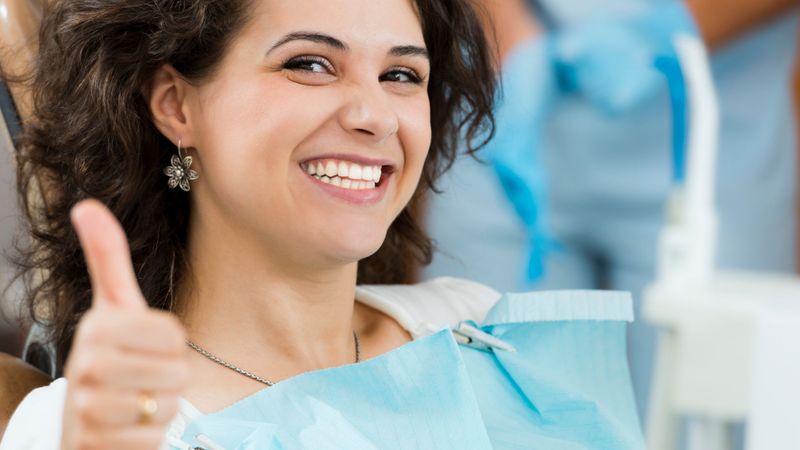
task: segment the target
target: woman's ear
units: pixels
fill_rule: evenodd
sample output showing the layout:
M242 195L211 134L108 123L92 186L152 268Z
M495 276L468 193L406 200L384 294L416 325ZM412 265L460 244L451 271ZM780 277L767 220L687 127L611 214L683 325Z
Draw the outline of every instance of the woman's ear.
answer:
M165 64L154 73L148 90L145 94L154 123L161 133L177 145L180 138L183 148L194 146L191 122L191 116L188 112L187 96L191 87L171 65Z

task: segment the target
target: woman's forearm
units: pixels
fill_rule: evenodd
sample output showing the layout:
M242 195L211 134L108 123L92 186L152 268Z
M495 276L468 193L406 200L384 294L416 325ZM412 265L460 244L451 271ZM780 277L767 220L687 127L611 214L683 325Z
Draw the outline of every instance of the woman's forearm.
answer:
M716 49L721 47L757 26L797 6L797 0L686 0L688 7L692 11L701 33L710 49Z

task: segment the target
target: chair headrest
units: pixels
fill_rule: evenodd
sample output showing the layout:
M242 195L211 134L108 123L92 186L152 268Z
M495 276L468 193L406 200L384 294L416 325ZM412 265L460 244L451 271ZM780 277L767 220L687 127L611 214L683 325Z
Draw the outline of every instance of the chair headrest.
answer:
M43 5L41 0L0 0L0 26L0 66L3 70L4 74L16 77L23 75L29 71L38 51L38 38L41 22ZM19 115L24 122L30 115L31 95L25 84L15 83L9 86Z

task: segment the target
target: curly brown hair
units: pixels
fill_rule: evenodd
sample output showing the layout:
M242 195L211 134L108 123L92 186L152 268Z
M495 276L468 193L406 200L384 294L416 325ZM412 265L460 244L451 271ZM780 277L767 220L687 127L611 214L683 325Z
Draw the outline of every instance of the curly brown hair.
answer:
M190 205L187 196L179 191L165 189L161 169L168 162L174 146L154 127L144 93L155 71L168 63L193 84L212 76L230 43L247 21L251 0L55 0L47 3L40 32L38 57L30 77L33 105L32 119L25 124L17 151L19 197L32 239L20 247L17 262L26 285L26 305L31 318L44 326L55 352L54 374L59 375L68 355L76 325L91 305L91 287L81 248L68 214L77 201L92 196L107 205L120 221L128 237L134 269L145 298L153 308L171 309L173 280L179 282L187 273L186 239ZM474 5L465 0L415 0L432 64L428 91L431 108L432 143L419 187L412 201L393 223L380 250L359 263L358 283L407 283L415 266L430 263L433 245L413 215L424 193L434 188L436 179L451 166L460 150L473 154L492 136L494 128L492 112L496 80L492 55Z

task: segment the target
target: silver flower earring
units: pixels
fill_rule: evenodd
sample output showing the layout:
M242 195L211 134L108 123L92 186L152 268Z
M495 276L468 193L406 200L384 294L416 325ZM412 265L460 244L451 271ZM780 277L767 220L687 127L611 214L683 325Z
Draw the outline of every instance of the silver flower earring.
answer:
M167 167L163 170L164 174L169 177L168 184L169 188L175 188L179 186L183 191L190 192L190 182L199 179L199 175L196 171L191 169L191 165L193 161L191 156L184 157L181 152L181 139L179 139L178 148L178 155L171 156L171 165Z

